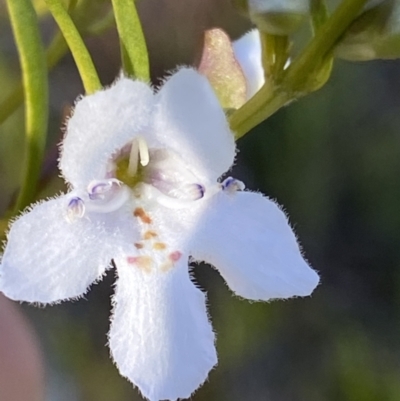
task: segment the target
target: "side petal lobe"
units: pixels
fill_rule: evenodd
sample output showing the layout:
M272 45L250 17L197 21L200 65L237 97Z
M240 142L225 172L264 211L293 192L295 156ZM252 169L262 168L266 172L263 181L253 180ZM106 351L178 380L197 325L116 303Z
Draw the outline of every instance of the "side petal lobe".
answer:
M128 240L133 237L134 233L130 233L128 223L121 223L129 221L129 216L125 216L122 211L118 213L110 213L106 216L94 214L69 222L66 215L70 196L67 195L38 204L30 211L19 218L12 224L8 237L8 244L1 262L0 277L0 290L11 299L31 302L50 303L80 296L86 292L88 287L103 274L109 265L114 254L123 243L124 236Z
M204 213L192 246L192 254L195 259L209 262L217 268L229 286L236 294L245 298L256 300L267 300L277 298L285 298L310 295L319 282L319 278L316 272L310 268L302 255L294 233L291 228L285 215L276 203L257 193L245 192L237 192L233 194L222 193L214 197L210 202L208 211Z

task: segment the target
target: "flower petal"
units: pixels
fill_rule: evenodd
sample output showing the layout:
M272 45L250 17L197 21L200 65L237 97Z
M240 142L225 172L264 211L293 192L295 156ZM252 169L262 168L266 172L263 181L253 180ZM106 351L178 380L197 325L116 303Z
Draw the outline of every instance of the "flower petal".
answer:
M89 285L100 277L110 265L111 258L118 249L124 247L124 238L134 240L134 222L122 209L118 212L105 214L95 214L69 222L66 220L67 205L72 196L67 195L44 202L36 206L29 212L14 222L8 235L8 243L1 263L0 284L0 290L11 299L32 302L49 303L80 296L86 292Z
M115 297L115 308L109 338L111 353L121 373L136 385L144 396L152 401L171 400L188 397L206 380L208 373L217 362L213 332L207 317L204 294L194 286L188 275L187 258L182 257L173 268L165 272L159 266L149 271L128 263L126 258L115 259L119 275Z
M235 143L224 113L212 88L206 77L191 69L184 68L169 78L157 95L158 106L154 118L154 134L160 143L177 153L204 182L214 182L225 172L230 168L233 163L235 154Z
M235 56L241 67L245 75L247 83L247 99L250 99L263 85L265 81L264 72L262 65L262 59L260 35L258 29L254 29L247 33L233 43L233 48Z
M138 135L144 133L150 121L154 99L152 89L143 82L135 81L126 78L122 78L109 88L84 97L77 102L74 112L67 125L67 132L63 143L60 161L60 167L65 178L76 187L86 186L90 181L105 178L107 164L114 152L120 149Z
M294 296L309 296L319 282L319 278L315 271L311 269L303 258L295 236L284 213L277 204L259 194L248 192L237 192L233 194L220 193L210 201L209 212L203 215L203 219L198 228L198 233L193 245L192 254L195 259L207 261L215 266L220 272L229 286L236 294L245 298L256 300L266 300L276 298L286 298Z

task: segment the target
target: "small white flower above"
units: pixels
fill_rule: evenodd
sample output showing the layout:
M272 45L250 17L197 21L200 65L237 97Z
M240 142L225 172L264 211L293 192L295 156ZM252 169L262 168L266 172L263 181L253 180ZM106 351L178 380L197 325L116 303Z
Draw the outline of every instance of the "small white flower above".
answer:
M245 76L247 84L247 99L249 99L257 93L265 83L265 76L262 64L262 50L259 30L253 29L231 44L236 58L240 65Z
M217 362L213 333L207 314L204 294L191 282L188 265L189 257L214 264L236 295L254 300L264 300L310 295L320 279L303 258L294 234L285 215L277 204L260 194L244 191L243 183L230 177L221 182L220 177L231 168L235 155L235 144L223 111L207 79L191 69L181 69L166 81L158 93L142 82L121 78L111 87L79 100L68 123L60 159L60 168L71 189L69 193L36 205L12 224L1 266L0 290L14 300L44 303L53 303L82 296L114 263L118 273L109 341L112 356L121 373L137 386L145 397L152 401L186 399L205 381L209 372Z

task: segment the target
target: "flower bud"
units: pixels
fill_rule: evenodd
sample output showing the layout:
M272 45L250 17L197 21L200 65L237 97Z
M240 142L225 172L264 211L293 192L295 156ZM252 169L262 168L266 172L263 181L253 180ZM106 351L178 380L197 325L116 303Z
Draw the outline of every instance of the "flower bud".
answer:
M366 4L363 11L355 20L351 25L336 49L336 54L338 57L352 61L366 61L376 59L389 59L400 58L400 0L372 0Z
M242 68L236 58L229 36L222 30L218 28L214 28L205 32L203 53L199 67L199 72L207 77L217 96L223 108L228 109L236 109L242 106L246 101L247 84L246 77Z
M293 33L305 19L309 12L309 0L248 0L248 7L250 16L260 30L275 35L287 35Z

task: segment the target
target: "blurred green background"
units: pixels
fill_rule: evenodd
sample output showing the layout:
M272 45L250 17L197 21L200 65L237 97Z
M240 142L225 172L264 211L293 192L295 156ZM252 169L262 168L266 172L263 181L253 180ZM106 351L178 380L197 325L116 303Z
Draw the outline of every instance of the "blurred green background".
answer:
M221 401L400 401L400 61L353 63L337 61L330 82L319 91L281 110L238 142L239 154L232 175L246 182L248 188L261 191L285 206L310 264L321 274L321 284L310 298L268 303L250 303L234 297L216 271L206 266L196 266L194 271L198 282L208 295L210 313L217 336L219 366L211 372L208 382L192 397L194 401L216 400ZM141 400L137 390L118 374L109 357L106 345L114 271L110 271L103 282L93 287L85 299L39 309L26 305L22 306L38 333L46 362L47 401L112 401ZM235 12L228 0L139 0L138 4L149 48L154 82L175 65L198 63L202 46L202 31L214 27L223 27L235 39L250 27L249 21ZM65 189L56 169L57 145L63 136L60 127L69 108L83 89L72 58L67 54L50 74L51 102L51 117L40 199ZM4 212L16 196L23 152L23 109L21 108L0 127L0 213ZM0 102L14 88L19 78L19 68L4 1L0 1ZM113 26L102 35L86 39L104 85L112 82L119 72L119 45L115 30ZM89 4L86 16L89 20L109 9L109 1L85 0ZM57 29L49 15L42 15L43 40L48 44Z

